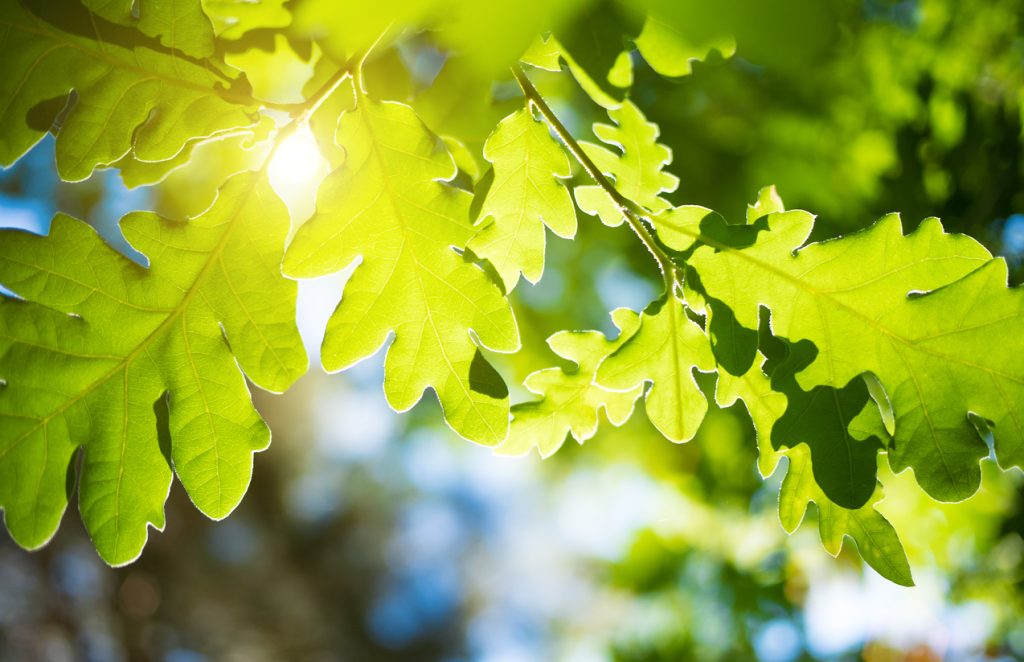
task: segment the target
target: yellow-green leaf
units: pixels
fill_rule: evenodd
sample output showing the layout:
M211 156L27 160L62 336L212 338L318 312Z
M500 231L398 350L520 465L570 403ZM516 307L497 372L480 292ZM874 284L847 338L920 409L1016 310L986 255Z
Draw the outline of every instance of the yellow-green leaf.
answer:
M596 331L561 331L548 338L548 344L556 354L574 363L576 367L570 371L559 368L546 368L533 373L526 378L524 385L543 399L518 404L512 407L513 418L508 440L496 450L501 455L522 455L536 447L542 457L548 457L559 449L569 434L581 444L596 434L602 408L611 424L622 425L632 413L635 402L644 389L640 385L623 392L608 390L594 383L595 374L601 361L623 345L639 329L639 315L621 307L610 314L620 334L613 340Z
M170 221L147 212L131 213L121 221L126 239L150 260L147 269L114 252L83 222L58 214L47 238L11 231L0 232L0 282L21 299L0 299L0 377L7 386L0 391L0 500L9 532L18 543L32 549L45 543L56 529L67 504L66 484L79 446L84 450L79 481L79 502L83 520L102 558L113 565L128 563L140 554L151 525L161 530L172 467L198 509L215 519L227 516L238 503L249 485L253 452L267 448L270 432L252 405L244 375L264 389L283 392L306 370L308 362L294 320L296 285L280 276L279 266L289 222L286 209L259 173L243 173L226 182L212 208L187 222ZM171 448L162 448L154 405L166 397Z
M484 157L493 164L494 177L483 201L481 211L481 227L467 246L476 254L490 261L502 278L506 291L512 291L522 273L529 282L537 283L543 274L545 246L545 226L562 238L573 238L577 225L574 206L567 190L560 180L572 174L568 157L550 135L545 125L535 120L528 109L522 109L503 119L485 143Z
M679 180L662 169L672 161L672 152L668 147L657 142L659 127L648 121L640 109L631 101L627 100L619 108L608 111L614 125L598 123L593 126L594 133L602 141L616 150L590 142L581 142L582 148L600 170L611 179L620 194L637 205L655 213L667 209L671 206L660 194L676 190ZM582 185L575 188L576 202L585 213L598 216L607 226L618 226L623 220L621 211L605 190L595 185Z
M0 165L11 165L49 130L72 90L76 94L74 103L66 112L56 139L57 168L62 179L73 182L87 178L95 168L114 163L131 151L141 161L163 161L173 158L191 141L223 131L253 124L255 107L248 94L236 86L237 81L212 62L194 60L135 31L88 13L80 4L66 0L36 3L30 12L17 0L0 0L0 58L5 65L0 73ZM161 35L170 29L153 18Z
M664 436L676 443L688 442L696 433L707 410L707 402L693 375L693 370L710 371L715 367L709 340L701 328L687 317L684 306L675 296L667 295L650 305L641 316L640 329L616 351L601 363L596 379L597 384L607 389L629 391L649 381L652 385L646 396L646 408L649 419Z
M314 217L300 228L284 259L285 272L296 277L314 277L338 271L359 257L362 261L347 284L341 303L329 322L321 356L326 370L342 370L377 352L392 332L395 336L385 359L385 393L391 406L402 412L416 404L427 387L435 390L449 425L463 437L482 444L496 445L507 436L509 405L507 387L481 353L482 346L505 353L518 349L519 335L509 304L483 270L455 251L468 243L473 231L469 218L470 195L442 182L455 176L456 168L442 141L427 130L409 106L394 102L378 102L361 95L356 109L343 115L336 139L346 150L348 159L321 184Z

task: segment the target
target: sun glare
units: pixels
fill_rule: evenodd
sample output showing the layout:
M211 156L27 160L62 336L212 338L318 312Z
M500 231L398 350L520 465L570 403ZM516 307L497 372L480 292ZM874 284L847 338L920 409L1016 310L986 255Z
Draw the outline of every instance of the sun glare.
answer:
M274 155L269 167L269 175L271 184L293 212L312 212L317 187L328 172L328 162L322 156L312 133L308 127L303 127L287 138L280 146Z

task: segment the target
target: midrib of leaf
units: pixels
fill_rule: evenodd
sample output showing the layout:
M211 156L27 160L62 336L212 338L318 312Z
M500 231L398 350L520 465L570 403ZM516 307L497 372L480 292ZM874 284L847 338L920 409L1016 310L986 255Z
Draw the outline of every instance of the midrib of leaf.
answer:
M561 414L568 405L573 404L582 397L584 388L577 388L573 395L560 405L551 408L541 417L530 422L526 430L532 430L541 427L546 426L560 414ZM545 394L544 399L523 403L521 404L531 404L540 405L548 398ZM575 430L571 423L568 427L568 431L575 438ZM532 443L536 446L536 441Z
M924 406L925 398L920 384L916 374L910 367L910 363L904 355L899 350L895 350L911 378L918 398L922 402L921 410L930 432L929 438L933 440L933 445L937 452L942 462L944 468L951 483L958 484L962 482L957 480L941 447L937 440L936 429L930 415L929 408Z
M873 547L881 552L883 550L882 546L877 543L870 527L866 526L858 511L850 510L850 516L858 525L860 529ZM885 564L890 570L893 577L898 576L902 573L902 569L895 564L891 553L881 553L875 555L881 557ZM874 504L871 508L874 509ZM879 511L875 510L876 514Z
M550 108L517 64L512 71L524 94L540 110L542 115L568 150L577 160L588 174L605 192L617 206L661 267L670 293L673 284L670 280L671 261L665 253L653 243L634 210L643 208L634 202L623 197L582 149L579 144ZM731 253L778 277L795 284L799 288L813 295L827 298L836 306L863 320L886 336L915 350L940 358L945 359L1023 384L1022 380L985 366L978 365L964 359L947 355L937 351L918 346L916 342L902 337L878 322L830 295L828 291L816 289L790 274L739 250L683 226L673 226L673 229L718 250Z
M233 280L228 271L224 266L223 261L220 261L220 268L229 290L243 312L246 318L250 323L263 342L264 346L269 349L279 367L283 370L288 370L275 344L269 341L265 334L261 325L257 323L239 295L234 285ZM206 300L205 293L202 297Z
M730 253L776 276L793 284L810 295L824 299L841 309L866 322L895 344L902 344L911 350L980 370L989 374L993 378L999 376L1024 385L1024 381L986 366L979 365L962 358L926 348L916 344L926 339L913 340L903 337L871 317L850 306L833 296L833 291L815 288L799 278L749 254L682 226L673 226L674 229L718 250ZM959 484L963 482L957 479L937 439L936 430L927 405L920 407L930 432L929 437L940 458L951 483ZM900 358L912 380L918 399L922 404L926 401L915 371L911 366L911 362L894 346L896 353ZM841 291L852 291L869 284L874 281L868 281L857 286L847 288ZM829 359L829 373L834 376L831 359ZM825 329L824 316L819 311L819 316ZM802 275L805 275L820 265L816 265ZM882 275L887 276L901 269ZM987 261L977 268L983 267Z
M400 252L406 252L406 240L410 229L400 209L398 202L398 197L394 189L373 128L369 117L365 116L363 124L369 136L375 160L382 174L382 180L396 218L403 232L402 244ZM446 351L444 343L435 325L431 309L428 303L426 317L450 372L455 378L471 407L478 417L486 426L492 437L496 439L496 434L487 417L481 412L454 368ZM428 271L421 263L414 250L408 251L417 267L414 271L416 275L416 281L423 301L428 302L420 270ZM444 280L436 276L440 281ZM417 357L419 352L417 348Z
M123 411L120 453L118 468L118 477L116 483L114 502L114 547L116 552L119 545L120 537L119 533L120 515L120 491L123 481L125 462L125 454L127 446L128 415L129 409L129 392L128 365L124 364L123 398L122 407Z
M245 195L239 196L239 202L219 241L196 277L192 285L175 307L170 310L168 317L140 342L138 346L122 358L115 367L49 414L39 419L37 424L18 437L0 453L1 459L38 429L85 398L123 369L125 376L125 386L127 390L127 376L128 368L137 357L148 348L149 344L164 333L186 309L204 281L213 264L218 261L236 224L241 211L263 173L262 171L253 175ZM124 413L127 417L127 406Z
M847 464L849 483L854 485L853 460L850 445L852 440L848 432L848 425L843 416L839 398L839 392L837 388L830 389L837 416L840 423L840 431L844 442L843 447L847 456ZM815 305L817 309L827 344L831 344L831 333L824 314L822 313L820 301L815 300ZM827 364L830 381L834 383L836 379L832 352L828 352ZM810 409L810 402L806 411ZM810 270L801 275L806 275ZM939 447L936 441L935 446Z
M186 315L182 313L181 318L183 344L201 397L209 426L218 470L215 474L218 488L218 504L221 510L223 509L223 492L221 478L221 456L219 450L219 438L212 420L212 411L210 407L208 397L194 359L186 321Z
M521 198L519 213L516 220L515 230L511 242L506 242L506 248L504 252L504 258L508 259L517 243L526 215L526 211L528 196L524 194ZM539 189L534 183L530 175L529 166L529 149L527 149L525 158L523 163L499 186L499 190L512 179L512 176L517 175L521 169L524 171L523 177L528 184L533 188L536 193L539 193Z
M850 485L854 484L854 476L852 451L850 447L853 440L850 435L848 429L848 424L843 415L839 399L839 390L835 388L830 389L836 411L836 416L839 421L842 437L844 441L843 447L847 456L847 460L848 480ZM830 373L832 369L830 363Z
M1017 383L1024 384L1024 380L988 367L976 364L965 359L920 346L914 340L902 337L896 332L883 325L876 320L832 296L829 290L815 288L797 277L755 257L748 254L744 251L719 242L712 238L691 230L682 226L673 226L673 230L689 236L719 251L728 252L776 276L793 284L809 294L826 299L839 308L864 321L887 337L914 350L992 374L1000 376ZM983 268L987 261L977 268Z
M636 184L633 191L628 197L632 197L643 190L646 185L652 189L657 189L660 194L661 185L657 182L658 176L661 172L662 163L656 163L654 168L649 168L645 167L648 162L639 142L634 134L627 134L630 139L630 145L622 144L623 154L624 158L631 150L634 155L635 153L636 171L640 175L636 180ZM632 150L629 149L631 144Z
M674 369L672 370L675 390L674 394L675 398L679 405L680 413L682 413L683 407L683 401L682 392L683 388L681 372L678 368L680 360L677 318L677 306L672 304L678 303L670 291L666 305L672 306L669 312L670 316L670 332L673 356L675 363ZM682 304L679 303L678 310L682 310Z
M581 384L577 379L577 385L573 387L571 396L565 400L559 405L555 406L543 419L546 420L553 418L556 414L560 413L570 405L581 399L589 388L596 385L591 382L584 382ZM577 373L571 376L576 376L580 373ZM543 400L535 402L543 402ZM545 395L545 399L548 397Z

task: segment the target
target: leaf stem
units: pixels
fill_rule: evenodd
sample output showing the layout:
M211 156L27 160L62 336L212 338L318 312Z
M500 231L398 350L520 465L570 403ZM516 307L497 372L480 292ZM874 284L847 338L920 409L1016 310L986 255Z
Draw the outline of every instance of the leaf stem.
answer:
M512 73L527 99L539 112L567 149L589 175L609 196L620 212L627 223L654 258L662 275L666 289L666 294L672 294L677 280L676 267L666 252L658 245L654 235L643 218L647 213L638 210L638 206L623 196L589 157L564 125L558 118L525 73L518 63L512 66Z
M363 69L373 51L383 42L385 38L394 26L394 22L388 23L388 25L367 48L359 58L352 70L356 89L356 94L361 95L365 94L363 75Z
M309 121L310 117L317 111L324 102L341 84L346 78L352 75L352 67L348 63L336 72L312 95L305 101L292 107L293 117L289 122L278 130L274 138L273 144L265 159L261 170L266 170L275 153L284 140Z

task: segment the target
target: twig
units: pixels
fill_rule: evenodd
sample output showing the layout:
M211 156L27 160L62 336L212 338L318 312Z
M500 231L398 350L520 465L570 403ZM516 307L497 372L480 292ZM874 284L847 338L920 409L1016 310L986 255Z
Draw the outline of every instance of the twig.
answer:
M659 246L652 232L643 219L642 214L637 212L637 206L620 193L590 158L552 110L518 64L512 66L512 73L528 101L537 108L547 123L554 131L560 140L588 174L609 196L620 212L627 223L654 258L663 277L667 294L672 294L677 279L675 266L670 257Z

